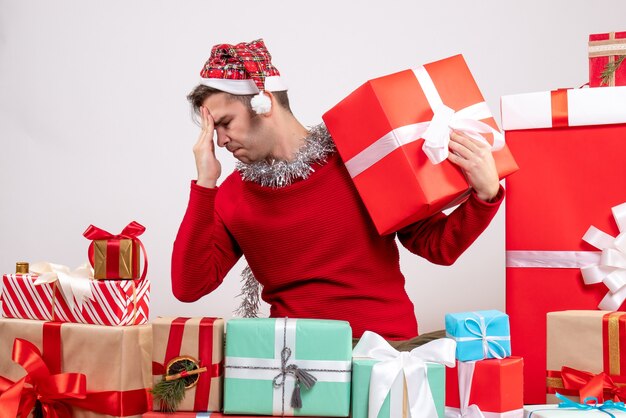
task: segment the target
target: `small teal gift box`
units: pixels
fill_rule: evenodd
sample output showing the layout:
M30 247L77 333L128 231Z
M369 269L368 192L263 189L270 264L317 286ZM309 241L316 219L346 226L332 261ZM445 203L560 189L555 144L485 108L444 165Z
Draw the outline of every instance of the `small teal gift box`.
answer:
M445 366L455 367L454 355L456 343L452 339L444 338L433 341L407 352L399 352L392 347L380 335L366 330L353 352L352 401L352 418L397 418L404 417L445 418Z
M509 316L497 310L480 311L445 314L446 335L457 342L456 357L459 361L471 361L492 358L502 359L511 356Z
M350 410L352 333L349 323L344 321L282 318L248 318L228 320L226 334L224 394L224 414L242 414L290 416L325 416L348 417Z

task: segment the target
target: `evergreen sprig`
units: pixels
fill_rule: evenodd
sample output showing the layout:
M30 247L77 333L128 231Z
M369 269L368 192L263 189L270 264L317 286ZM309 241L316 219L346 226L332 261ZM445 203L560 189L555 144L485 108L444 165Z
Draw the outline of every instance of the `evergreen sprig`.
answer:
M612 76L619 68L622 63L626 57L625 54L618 59L612 62L608 62L601 74L601 85L609 85Z
M159 404L164 412L176 412L180 403L181 403L185 396L185 391L187 383L187 378L181 378L167 381L164 375L163 379L154 386L151 391L155 399ZM197 367L193 362L181 362L186 371L192 371Z

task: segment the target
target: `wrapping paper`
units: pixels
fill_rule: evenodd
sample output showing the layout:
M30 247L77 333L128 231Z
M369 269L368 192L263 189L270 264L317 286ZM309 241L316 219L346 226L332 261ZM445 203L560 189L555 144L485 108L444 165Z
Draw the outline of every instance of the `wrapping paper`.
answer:
M83 373L86 377L86 389L90 392L119 392L120 397L99 406L111 409L112 414L91 412L80 407L74 407L72 416L76 418L98 418L118 416L137 418L150 409L151 399L148 391L152 383L151 365L152 331L151 326L115 327L62 323L48 323L40 321L11 319L0 319L0 377L15 382L25 376L25 369L12 361L12 347L16 338L21 338L35 345L43 354L43 358L50 373Z
M549 403L559 403L554 394L558 392L578 402L589 396L597 397L601 402L606 399L617 401L626 401L626 313L622 312L570 310L572 311L550 312L547 316L547 399ZM570 384L564 384L565 377L561 372L568 373L577 381L581 378L590 379L574 389ZM601 379L606 382L595 388L591 382L592 375L604 375L608 375ZM565 367L576 370L561 369Z
M80 302L63 294L57 282L36 284L37 275L31 274L4 274L2 281L2 292L0 296L2 316L8 318L43 320L114 326L140 325L148 323L150 300L150 281L146 279L140 280L108 280L97 281L92 279L89 283L92 297Z
M228 321L226 341L224 393L224 414L287 415L334 416L348 416L350 409L350 399L352 332L348 323L344 321L275 318L235 319ZM294 367L299 373L306 372L318 380L308 390L301 379L294 379ZM292 408L290 403L297 383L300 383L302 408Z
M361 358L353 358L352 391L352 418L368 418L368 404L370 381L373 366L381 361L378 360ZM390 392L387 396L379 413L378 418L410 417L408 409L406 387L403 383L402 375L399 375L394 381ZM438 417L443 418L444 414L445 384L445 367L437 363L427 363L428 383L435 401Z
M481 360L488 358L503 358L511 355L509 320L508 315L496 310L486 310L473 312L451 313L445 315L446 336L452 338L457 342L456 349L456 358L461 361Z
M474 371L471 381L471 388L469 394L468 405L476 405L487 418L510 418L522 416L524 386L523 377L524 360L519 357L510 357L505 359L488 359L474 362ZM458 372L459 361L456 368L446 368L446 393L445 398L446 410L458 410L461 406Z
M602 73L608 64L616 61L626 55L626 32L609 32L611 33L593 34L589 35L589 46L588 50L589 56L589 86L594 87L603 86L601 77ZM610 79L608 84L603 84L610 86L622 86L626 85L626 61L622 61L622 63Z
M146 277L148 263L146 251L142 243L138 237L145 232L145 227L133 220L118 234L113 234L93 225L89 226L83 234L86 238L92 240L88 250L89 259L94 269L94 279L133 279ZM143 272L140 271L140 251L144 254Z
M598 253L596 249L581 239L591 225L615 237L619 231L611 213L611 208L625 201L626 167L623 157L626 153L626 87L558 91L506 96L502 98L502 119L507 143L520 165L524 168L507 179L506 226L507 269L506 274L506 311L510 319L512 354L524 358L525 388L525 403L545 404L545 316L548 312L575 309L595 309L608 291L603 284L585 286L580 269L585 264L585 254ZM572 255L570 263L561 268L552 268L540 258L546 254L559 256ZM521 253L530 254L529 259L539 261L530 265L515 261Z
M479 137L482 129L488 142L499 136L498 128L462 56L458 55L411 70L407 70L368 81L323 115L323 119L366 207L379 233L384 234L391 233L441 210L459 203L468 196L469 187L464 175L458 167L445 159L450 126L460 129L464 126ZM517 164L506 146L493 154L501 178L517 170ZM435 130L442 142L422 150L426 140ZM429 158L444 160L439 163L432 163ZM476 127L477 119L485 123L480 127ZM426 126L434 130L424 132Z
M224 321L220 318L201 318L157 318L152 322L153 334L153 361L163 374L169 362L179 356L191 357L199 362L199 367L206 367L208 371L200 374L196 385L186 390L185 397L178 407L178 411L220 411L222 406L223 353L224 341ZM161 374L155 373L154 384L162 380ZM155 400L154 409L159 411L160 407Z

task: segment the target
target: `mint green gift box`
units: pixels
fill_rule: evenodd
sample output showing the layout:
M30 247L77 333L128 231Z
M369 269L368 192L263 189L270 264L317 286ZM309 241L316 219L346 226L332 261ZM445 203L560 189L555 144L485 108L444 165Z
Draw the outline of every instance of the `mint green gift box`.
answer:
M228 320L226 331L224 395L224 414L231 414L317 416L347 417L350 412L352 333L349 323L345 321L281 318L248 318ZM306 379L295 378L303 372L317 379L312 387L306 388ZM293 407L291 402L298 385L302 407Z
M352 383L352 418L368 418L368 413L369 391L371 374L373 365L381 361L368 358L353 358ZM437 363L427 363L427 375L429 384L436 407L437 413L439 418L444 418L445 414L445 366ZM392 415L391 411L397 411L402 412L404 407L407 411L407 416L409 416L408 409L408 405L403 405L404 400L402 387L403 383L403 376L401 373L394 385L400 384L400 390L396 390L392 389L385 399L377 418L389 418L402 417L397 413ZM399 394L399 399L394 398L393 394Z

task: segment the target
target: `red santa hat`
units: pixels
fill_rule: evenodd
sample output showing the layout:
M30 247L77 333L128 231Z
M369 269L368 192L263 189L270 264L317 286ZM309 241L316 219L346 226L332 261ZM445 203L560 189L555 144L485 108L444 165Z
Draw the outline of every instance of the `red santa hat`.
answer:
M248 43L244 42L235 45L227 44L218 44L213 47L209 58L201 71L201 84L235 95L247 95L256 94L250 103L257 114L268 113L271 108L271 101L263 92L268 91L283 91L288 89L281 79L278 69L271 64L271 56L262 39L259 39Z

